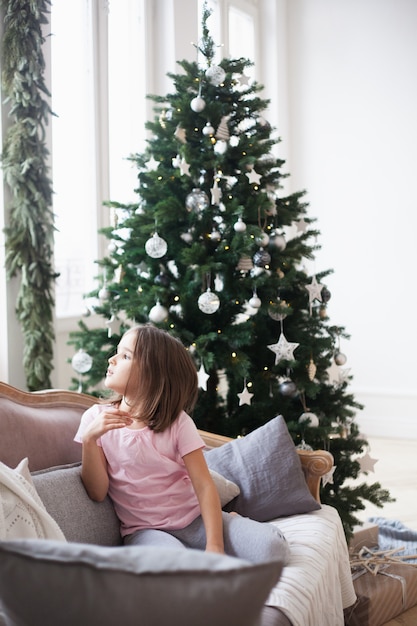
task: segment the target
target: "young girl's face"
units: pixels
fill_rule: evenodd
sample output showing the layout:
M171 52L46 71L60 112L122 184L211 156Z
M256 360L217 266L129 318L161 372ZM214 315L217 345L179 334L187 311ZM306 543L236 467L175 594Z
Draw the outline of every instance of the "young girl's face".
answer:
M111 357L108 362L109 364L106 374L105 383L106 387L122 395L127 395L127 386L132 367L134 351L136 340L136 336L134 332L127 332L122 338L118 346L116 354Z

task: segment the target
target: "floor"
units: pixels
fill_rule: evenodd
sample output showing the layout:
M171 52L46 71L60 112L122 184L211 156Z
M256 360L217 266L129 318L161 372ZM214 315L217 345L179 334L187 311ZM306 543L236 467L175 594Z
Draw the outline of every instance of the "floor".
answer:
M383 508L379 508L371 504L367 504L365 510L357 514L362 521L366 521L370 517L375 516L398 520L411 529L417 530L417 440L406 440L400 439L396 440L384 438L367 438L369 445L368 452L371 458L378 461L374 464L374 472L370 471L367 476L361 474L360 482L366 481L370 483L379 482L383 488L387 489L396 502L385 504Z

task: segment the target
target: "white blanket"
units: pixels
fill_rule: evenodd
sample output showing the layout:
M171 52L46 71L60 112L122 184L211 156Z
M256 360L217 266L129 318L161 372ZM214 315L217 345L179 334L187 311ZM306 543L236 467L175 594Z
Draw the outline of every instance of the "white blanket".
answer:
M34 487L28 466L28 459L24 458L14 470L0 461L0 540L23 539L31 538L50 539L65 541L65 537L57 524L47 511Z
M351 576L347 544L339 515L333 507L322 505L322 509L311 513L283 518L270 522L280 528L290 545L291 555L289 564L283 568L280 580L271 592L266 604L280 608L294 626L344 626L343 609L353 604L356 599Z

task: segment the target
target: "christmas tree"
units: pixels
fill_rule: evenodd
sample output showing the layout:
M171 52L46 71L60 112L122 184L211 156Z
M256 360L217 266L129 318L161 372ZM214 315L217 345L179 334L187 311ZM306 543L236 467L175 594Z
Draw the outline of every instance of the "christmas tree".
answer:
M247 59L223 59L218 65L214 63L215 46L206 25L210 13L205 7L202 21L203 35L198 47L203 62L179 62L183 72L169 75L175 89L164 97L153 96L155 116L147 125L150 135L145 152L131 157L138 169L137 204L108 203L112 225L102 231L109 241L107 257L99 261L100 271L98 290L88 296L97 298L93 310L104 318L102 329L89 329L86 320L79 321L80 330L72 334L71 343L79 350L72 365L84 378L85 389L99 393L108 358L126 329L137 323L154 323L179 338L193 355L198 372L200 395L193 417L199 428L235 437L244 435L281 413L284 417L297 446L328 449L334 456L334 469L322 484L322 501L338 508L348 537L358 520L354 513L364 508L363 499L380 506L391 497L378 483L354 485L351 480L359 477L366 440L361 438L353 416L361 408L347 388L351 379L339 341L349 338L344 328L331 324L328 312L330 294L324 281L331 271L308 274L304 262L314 259L319 232L308 215L304 192L283 194L283 161L272 154L279 140L263 115L269 103L259 95L263 88L244 73L253 64Z

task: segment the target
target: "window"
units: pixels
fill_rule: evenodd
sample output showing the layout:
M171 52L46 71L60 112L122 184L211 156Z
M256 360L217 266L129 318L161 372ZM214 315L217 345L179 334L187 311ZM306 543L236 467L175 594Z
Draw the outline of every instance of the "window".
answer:
M100 256L98 229L109 223L109 210L102 206L104 201L112 199L122 202L133 201L136 184L135 172L127 156L143 149L145 112L145 88L143 18L143 0L113 0L107 3L97 0L74 0L70 3L56 0L51 7L51 77L52 109L56 115L52 122L52 163L54 198L54 211L56 215L55 262L59 276L56 292L56 317L80 315L85 307L82 297L97 285L95 278L98 272L95 262Z

